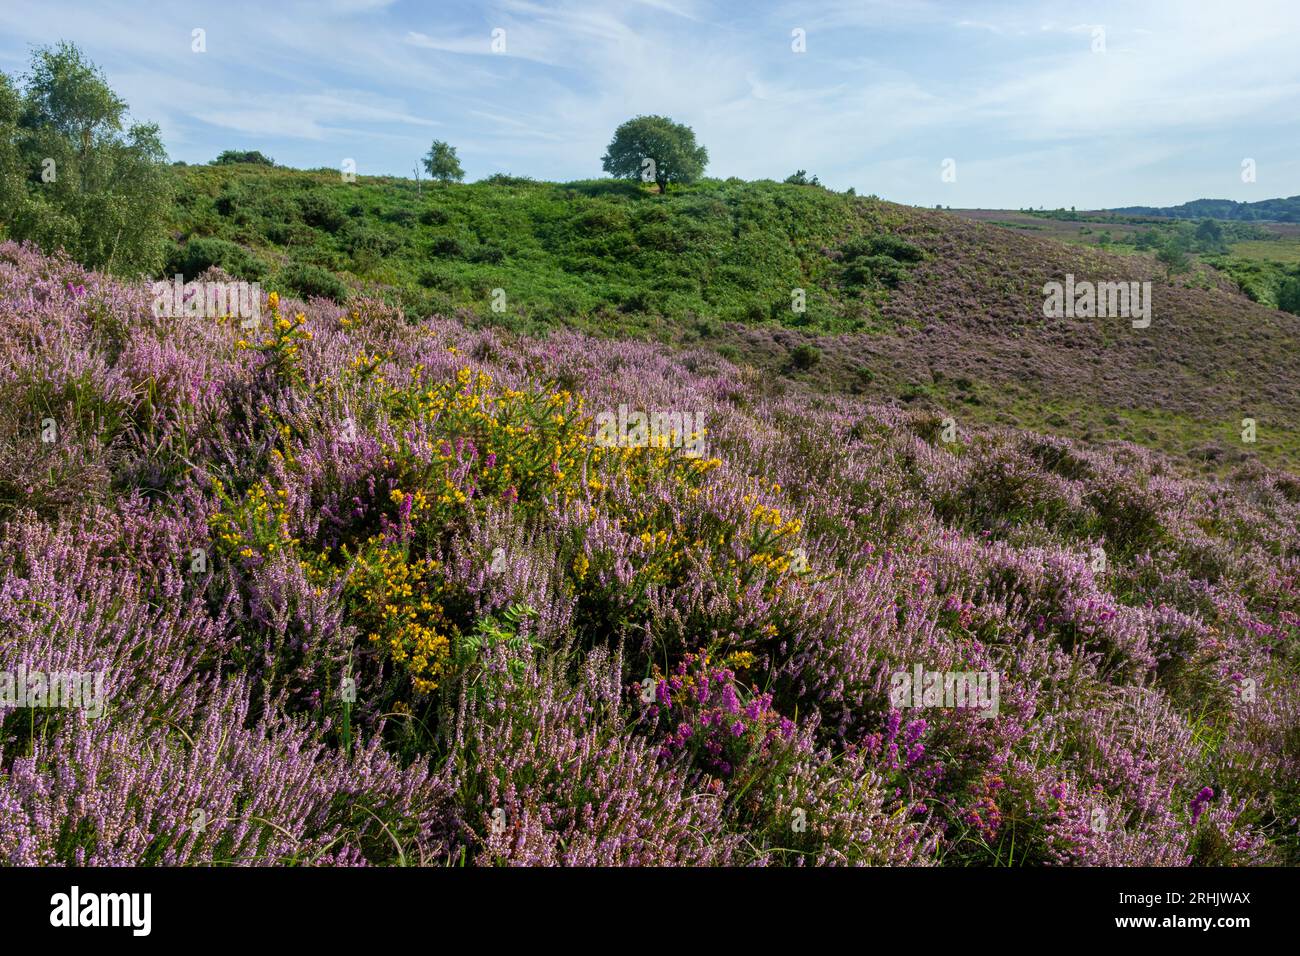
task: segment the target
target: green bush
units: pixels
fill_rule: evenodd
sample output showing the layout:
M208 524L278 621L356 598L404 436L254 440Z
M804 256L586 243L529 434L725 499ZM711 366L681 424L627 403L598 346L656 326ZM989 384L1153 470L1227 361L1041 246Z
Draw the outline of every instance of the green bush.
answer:
M842 281L850 288L894 287L906 277L911 266L924 259L924 253L917 247L899 237L888 234L880 234L851 240L842 246L841 271Z
M331 233L338 231L346 221L346 216L335 203L325 196L316 192L310 192L297 198L301 213L302 220L310 225Z
M1279 309L1295 314L1300 315L1300 277L1293 277L1282 282L1279 288L1277 297Z
M246 249L238 244L217 238L197 237L173 248L165 269L165 275L183 274L187 280L193 279L210 267L216 266L235 277L249 281L257 281L264 277L268 270L265 264Z
M291 293L303 299L318 298L326 298L341 303L348 299L348 291L343 282L330 272L317 266L300 262L293 262L275 275L273 284L277 290Z
M796 369L803 371L809 370L817 365L821 359L821 351L816 347L807 343L802 343L790 351L791 362Z
M431 250L432 254L441 258L458 258L462 256L464 251L462 244L456 237L444 236L437 239L432 243Z
M353 254L364 251L376 256L383 257L393 255L402 245L401 239L391 233L374 229L355 223L351 223L340 232L340 240L344 248Z
M501 249L494 246L480 245L471 250L467 257L468 261L475 263L480 263L497 264L504 260L504 253Z

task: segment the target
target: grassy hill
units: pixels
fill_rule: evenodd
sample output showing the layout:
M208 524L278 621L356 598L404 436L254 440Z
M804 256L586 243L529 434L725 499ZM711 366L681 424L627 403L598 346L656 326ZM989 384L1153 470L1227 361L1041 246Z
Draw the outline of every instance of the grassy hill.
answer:
M888 287L904 272L914 249L854 244L855 239L886 236L906 221L902 209L877 200L767 182L707 181L661 197L632 183L605 180L559 184L504 177L469 185L420 184L404 179L359 177L356 183L343 183L337 171L306 172L258 166L179 167L182 186L175 216L176 248L168 268L191 276L212 261L249 279L289 280L303 292L342 292L315 270L333 272L352 290L384 288L416 315L464 309L516 330L569 325L599 332L635 332L696 319L756 323L788 313L789 323L843 332L875 324ZM792 288L807 288L806 313L791 313ZM493 312L493 289L504 291L504 310ZM247 254L224 244L241 244Z
M650 337L681 345L708 344L730 359L766 372L774 390L793 378L824 392L849 393L943 411L959 422L1022 426L1076 439L1130 441L1172 452L1187 470L1223 472L1258 457L1271 466L1298 467L1300 443L1290 425L1300 416L1300 372L1288 359L1300 341L1300 319L1250 300L1229 277L1204 263L1169 283L1152 255L1131 249L1103 249L949 214L787 183L708 180L662 197L634 183L597 181L557 184L505 177L460 186L366 177L344 184L337 172L237 166L180 167L169 271L192 277L214 264L236 275L303 296L381 296L413 316L446 314L508 333L536 333L563 326L603 336ZM1154 301L1152 326L1139 332L1122 319L1044 319L1042 285L1068 275L1095 281L1151 281ZM1257 442L1248 445L1239 438L1244 417L1257 420ZM792 307L801 289L806 310Z

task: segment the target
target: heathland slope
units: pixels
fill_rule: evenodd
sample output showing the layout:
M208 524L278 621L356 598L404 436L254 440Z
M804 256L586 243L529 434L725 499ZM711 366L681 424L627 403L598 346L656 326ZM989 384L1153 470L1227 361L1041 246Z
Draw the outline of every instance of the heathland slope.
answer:
M1222 471L1255 457L1294 469L1300 461L1300 441L1290 424L1300 419L1300 367L1291 359L1300 343L1300 319L1251 301L1226 277L1203 264L1170 280L1151 254L1120 255L917 208L805 186L769 182L707 181L660 196L633 184L609 181L557 184L503 177L464 186L362 177L348 184L334 171L307 172L259 166L181 167L170 268L193 276L211 264L276 288L339 298L369 290L403 306L410 317L449 313L505 331L542 331L563 326L614 337L651 336L681 344L703 342L781 379L798 378L824 390L927 405L965 421L1020 425L1075 438L1129 440L1176 453L1182 469ZM1151 282L1150 327L1136 330L1126 317L1049 319L1043 315L1043 286L1069 277L1094 282ZM1245 418L1255 421L1255 442L1241 441Z

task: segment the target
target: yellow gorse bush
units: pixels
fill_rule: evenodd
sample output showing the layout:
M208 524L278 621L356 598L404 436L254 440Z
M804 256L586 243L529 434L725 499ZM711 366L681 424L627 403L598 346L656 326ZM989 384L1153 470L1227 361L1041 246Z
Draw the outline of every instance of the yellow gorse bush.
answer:
M345 592L354 611L353 620L362 629L368 642L410 678L413 689L421 695L435 691L447 671L455 629L446 619L443 606L436 598L440 590L439 563L430 559L409 557L405 548L376 537L369 540L354 562Z

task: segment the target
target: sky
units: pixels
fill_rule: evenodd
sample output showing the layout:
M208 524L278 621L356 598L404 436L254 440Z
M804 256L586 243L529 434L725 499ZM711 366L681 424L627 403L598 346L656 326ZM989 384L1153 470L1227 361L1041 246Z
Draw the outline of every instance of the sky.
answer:
M453 144L470 181L500 172L563 181L602 176L600 159L618 123L640 114L660 114L689 125L709 152L708 176L781 179L802 168L828 186L913 204L995 208L1169 205L1203 197L1255 200L1300 194L1300 0L1133 0L1081 3L1040 0L824 0L815 3L751 0L448 0L181 0L164 3L115 0L0 0L0 71L22 74L34 47L64 39L78 44L130 106L133 119L158 122L171 159L206 163L224 149L259 149L284 165L313 169L354 160L358 174L409 175L434 138ZM1254 182L1242 181L1245 161L1253 160Z

